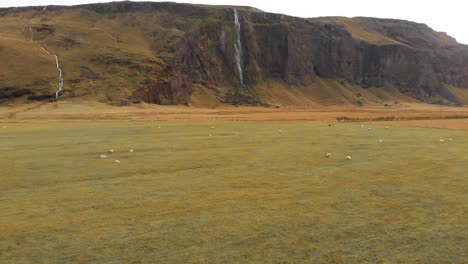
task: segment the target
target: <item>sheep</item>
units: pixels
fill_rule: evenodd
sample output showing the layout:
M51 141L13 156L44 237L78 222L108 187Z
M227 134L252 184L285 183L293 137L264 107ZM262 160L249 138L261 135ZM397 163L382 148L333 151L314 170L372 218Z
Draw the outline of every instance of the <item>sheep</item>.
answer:
M114 160L114 163L119 164L121 163L120 160Z
M331 157L331 153L327 153L326 156L326 158L330 158Z
M107 158L107 155L102 154L101 153L100 158Z
M108 151L109 153L113 153L116 152L112 149L109 149Z
M346 156L346 160L351 160L351 156Z
M135 151L132 149L130 149L129 152L132 153Z
M279 134L280 133L284 132L282 130L278 130Z
M445 140L443 139L438 140L441 142L445 142Z
M385 141L382 139L377 140L380 142L381 142Z

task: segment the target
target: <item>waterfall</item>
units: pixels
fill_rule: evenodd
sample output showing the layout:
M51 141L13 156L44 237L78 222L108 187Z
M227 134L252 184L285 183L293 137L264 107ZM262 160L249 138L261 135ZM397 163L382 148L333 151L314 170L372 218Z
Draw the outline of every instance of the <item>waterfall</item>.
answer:
M225 52L226 46L226 33L224 29L224 20L225 19L221 18L221 26L220 43L220 47L223 53Z
M34 33L31 26L29 26L29 28L31 35L31 41L34 41Z
M57 101L59 93L63 90L64 80L62 74L62 70L59 63L59 58L56 54L55 56L54 54L56 62L56 66L59 72L59 85L58 89L55 94L55 98Z
M63 72L60 65L58 55L54 54L52 54L43 46L41 46L41 49L46 53L49 55L53 55L55 57L56 67L59 72L59 78L58 89L55 94L55 98L57 101L60 92L63 90L64 82L63 76Z
M235 31L234 50L234 57L239 76L239 80L241 85L244 86L243 70L242 69L243 63L242 46L241 42L240 33L241 26L239 20L238 13L236 9L234 9L234 27Z
M40 45L41 49L46 53L49 55L50 55L54 56L55 60L56 67L59 72L59 76L58 89L55 94L55 100L57 100L60 93L61 92L62 92L64 84L63 73L62 69L59 62L59 58L58 55L54 54L51 54L44 46ZM34 32L31 26L29 25L28 24L31 35L31 41L35 42L34 37ZM42 10L41 14L42 12L43 14L46 10L47 6L45 6Z
M49 51L47 50L42 46L41 45L41 49L46 53L49 55L51 55Z

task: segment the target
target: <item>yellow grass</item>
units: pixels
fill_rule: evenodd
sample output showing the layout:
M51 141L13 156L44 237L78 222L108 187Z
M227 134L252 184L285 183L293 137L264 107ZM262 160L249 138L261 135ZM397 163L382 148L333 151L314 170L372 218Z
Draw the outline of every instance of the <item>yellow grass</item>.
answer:
M468 139L466 131L412 128L390 128L340 123L330 128L327 123L295 122L220 122L204 121L152 122L81 122L52 123L1 123L0 182L0 263L306 263L466 263L467 228L467 156ZM327 152L332 152L332 158L324 158ZM352 155L352 161L345 161L346 155ZM100 154L108 155L108 159L99 159ZM116 151L112 154L106 153L111 148ZM112 163L119 158L120 164Z

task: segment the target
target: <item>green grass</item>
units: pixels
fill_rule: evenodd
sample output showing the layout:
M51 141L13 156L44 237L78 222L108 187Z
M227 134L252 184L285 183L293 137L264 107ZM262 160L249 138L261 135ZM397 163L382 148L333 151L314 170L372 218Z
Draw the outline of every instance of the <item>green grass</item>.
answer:
M467 216L468 135L466 131L413 128L390 128L352 124L341 124L331 127L324 123L238 122L123 122L38 123L34 124L0 123L0 263L467 263ZM98 158L112 148L116 151L106 159ZM346 155L352 155L352 161L345 161ZM331 158L324 158L327 152L333 153ZM113 159L119 159L122 163L114 164Z

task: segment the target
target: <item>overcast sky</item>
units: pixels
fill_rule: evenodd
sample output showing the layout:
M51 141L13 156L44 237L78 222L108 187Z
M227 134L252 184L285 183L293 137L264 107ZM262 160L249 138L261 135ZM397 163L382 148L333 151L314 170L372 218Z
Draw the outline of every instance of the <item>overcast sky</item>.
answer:
M360 16L367 16L385 18L393 18L409 20L424 23L428 25L437 31L442 31L447 33L462 43L468 44L468 15L466 15L468 4L468 0L388 0L384 1L374 0L262 0L183 0L175 2L213 4L224 5L246 5L256 7L265 11L304 17L333 16L345 16L349 17ZM57 5L72 5L88 3L105 2L109 1L91 0L0 0L0 7L23 6L37 5L41 6L54 4Z

